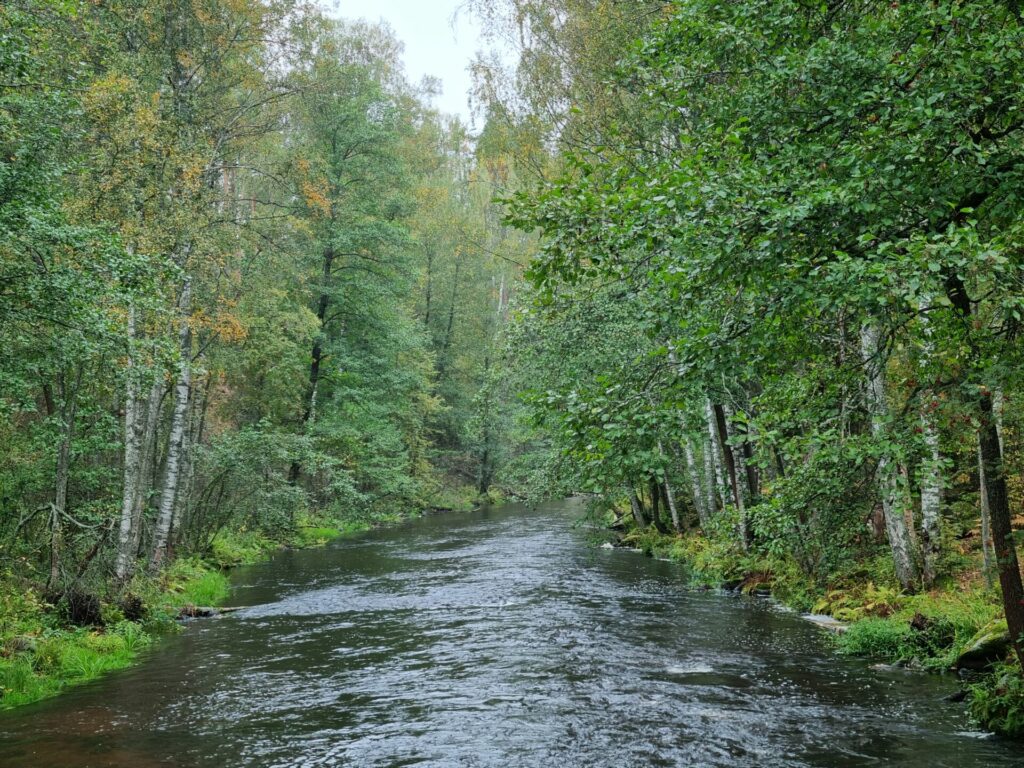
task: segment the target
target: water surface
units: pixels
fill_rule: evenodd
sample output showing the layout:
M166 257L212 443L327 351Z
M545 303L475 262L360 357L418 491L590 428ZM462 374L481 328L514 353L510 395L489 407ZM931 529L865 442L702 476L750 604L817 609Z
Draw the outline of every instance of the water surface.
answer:
M0 717L0 765L37 768L176 766L186 768L357 766L579 767L686 766L918 766L962 768L1024 765L1019 747L970 732L962 706L941 701L957 687L953 678L874 670L865 662L836 658L820 630L764 600L687 591L680 568L631 553L594 548L573 524L579 508L560 503L533 511L514 506L467 515L431 517L315 550L279 553L270 563L237 571L230 603L247 608L221 619L198 621L154 649L143 664L51 700Z

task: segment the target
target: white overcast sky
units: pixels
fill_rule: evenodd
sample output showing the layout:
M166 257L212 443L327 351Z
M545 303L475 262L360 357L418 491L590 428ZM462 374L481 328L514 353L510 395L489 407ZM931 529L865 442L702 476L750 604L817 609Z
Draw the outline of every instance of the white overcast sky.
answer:
M451 20L462 0L320 0L321 4L333 15L351 19L361 18L373 22L384 20L390 25L404 45L404 59L409 80L416 84L426 75L440 78L444 91L435 101L435 106L444 112L460 115L467 124L471 123L468 99L471 83L468 66L475 53L485 47L478 24L466 12L459 13L454 28Z

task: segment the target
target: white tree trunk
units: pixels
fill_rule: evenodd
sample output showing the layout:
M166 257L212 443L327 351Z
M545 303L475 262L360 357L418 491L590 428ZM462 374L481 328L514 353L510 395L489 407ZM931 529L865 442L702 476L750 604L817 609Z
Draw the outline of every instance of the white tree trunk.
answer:
M710 516L706 502L713 505L714 501L713 488L709 498L705 499L704 488L696 461L692 443L688 436L683 441L683 446L688 476L691 486L694 504L702 530L706 531L709 522Z
M911 590L916 588L918 577L909 530L906 520L906 513L910 505L900 476L898 464L886 453L880 457L877 469L877 476L886 528L897 577L904 589ZM862 352L867 378L867 396L871 419L873 436L880 441L887 439L889 418L886 394L884 364L881 360L881 340L878 328L865 324L860 331Z
M923 558L923 577L925 584L930 586L936 578L936 567L941 548L941 513L942 493L941 458L939 447L939 435L930 414L924 414L922 426L927 453L922 467L921 482L921 510L922 514L921 527Z
M115 573L118 581L122 585L131 578L136 552L132 545L135 533L134 514L135 500L139 492L140 478L140 447L139 380L134 355L134 348L136 337L136 311L133 304L129 307L128 322L128 345L126 393L125 397L123 489Z
M150 560L151 571L158 569L167 555L169 540L180 476L181 460L191 385L191 334L189 322L191 291L190 279L186 278L183 285L180 305L179 368L175 390L175 398L169 437L164 479L154 533L153 549Z
M739 516L739 535L744 551L748 550L752 542L751 528L747 512L747 507L749 499L749 486L745 459L741 447L734 448L730 445L726 445L724 450L729 450L733 457L735 477L735 491L734 495ZM726 417L727 439L732 440L733 430L731 421L732 411L729 407L723 405L723 411Z
M139 477L132 513L132 531L130 568L134 570L135 562L139 556L142 534L142 519L148 495L154 481L155 471L152 467L155 459L157 430L160 414L160 405L164 390L164 383L160 377L151 386L146 405L145 422L140 452L141 457ZM129 573L128 578L133 574Z
M716 469L713 444L705 438L702 442L702 452L704 472L703 477L703 486L708 514L708 520L713 518L718 509L718 499L716 475Z
M934 409L927 404L920 411L926 453L919 477L922 515L921 528L924 585L930 586L936 578L937 561L941 550L941 508L943 491L939 432L935 422ZM932 330L926 314L921 312L923 332L923 356L922 365L927 366L933 356L934 346L931 338Z
M725 508L730 502L731 493L725 471L723 467L723 450L726 446L722 446L718 436L716 418L713 405L708 397L705 401L705 418L708 431L711 463L714 486L719 497L721 508Z

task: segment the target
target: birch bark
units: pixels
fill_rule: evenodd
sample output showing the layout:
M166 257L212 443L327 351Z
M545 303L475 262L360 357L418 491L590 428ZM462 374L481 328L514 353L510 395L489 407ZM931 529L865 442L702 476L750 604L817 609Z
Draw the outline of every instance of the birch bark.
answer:
M909 530L906 521L906 510L910 507L899 474L899 467L888 451L884 451L878 463L877 478L886 529L897 577L904 589L912 591L917 587L918 577ZM881 358L881 337L877 327L865 323L860 332L862 353L867 379L867 397L873 436L883 442L888 436L888 412L884 368Z

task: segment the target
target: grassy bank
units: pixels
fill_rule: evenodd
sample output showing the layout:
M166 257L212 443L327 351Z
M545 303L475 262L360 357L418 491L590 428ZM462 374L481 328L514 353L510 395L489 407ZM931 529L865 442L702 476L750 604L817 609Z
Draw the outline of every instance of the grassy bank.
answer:
M50 697L70 687L96 679L108 672L132 665L141 651L155 642L160 636L179 629L177 618L187 606L220 606L229 594L228 568L260 562L282 547L306 548L318 546L344 534L372 527L368 522L343 523L302 518L292 531L276 539L263 533L251 531L223 532L215 537L204 555L178 559L156 577L137 575L124 596L76 594L47 602L42 585L9 572L0 575L0 709L9 709Z
M641 549L646 555L674 560L686 566L693 587L728 588L750 593L769 594L797 611L829 615L849 626L834 639L838 653L866 657L927 672L959 672L967 690L970 713L979 726L1008 737L1024 738L1024 678L1010 656L999 593L986 584L973 557L962 556L954 575L927 592L911 595L900 591L886 555L849 563L825 584L808 577L791 558L743 553L727 540L697 535L668 535L651 529L630 531L622 537L622 544Z

